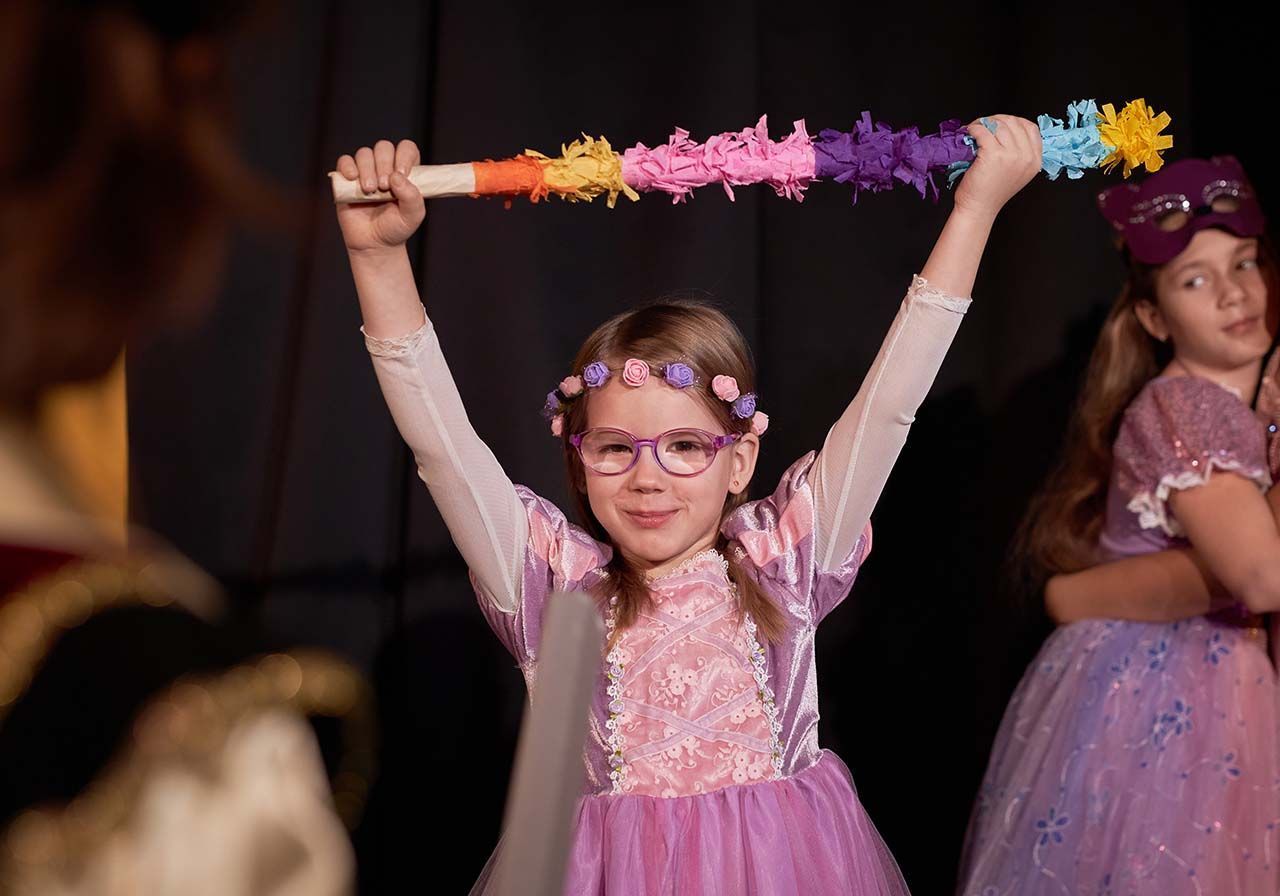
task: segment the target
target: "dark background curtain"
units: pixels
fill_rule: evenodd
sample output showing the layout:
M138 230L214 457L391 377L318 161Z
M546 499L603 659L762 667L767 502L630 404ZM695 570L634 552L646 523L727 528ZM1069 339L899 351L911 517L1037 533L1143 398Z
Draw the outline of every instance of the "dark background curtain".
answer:
M803 117L811 130L849 127L864 108L899 127L998 112L1061 115L1069 101L1089 96L1119 104L1138 96L1174 116L1172 158L1233 151L1268 197L1273 178L1265 135L1269 37L1245 20L1218 21L1207 4L1137 3L1077 11L1045 3L1005 9L949 4L656 4L640 6L383 2L374 4L282 2L274 20L242 42L236 64L245 157L307 204L306 226L293 235L237 240L216 311L198 329L131 352L129 368L134 515L218 575L242 605L286 639L327 645L354 659L376 682L383 723L382 773L357 836L364 892L465 892L495 842L524 696L521 678L477 611L464 567L383 406L359 332L359 310L324 179L339 154L382 137L417 139L429 163L503 157L530 147L553 151L585 130L622 146L660 143L677 124L699 137L747 126L767 112L775 136ZM1034 599L1015 601L1002 586L1001 567L1014 526L1057 452L1084 362L1123 272L1093 197L1120 176L1092 173L1078 182L1037 180L1005 210L988 248L971 309L874 516L877 545L851 596L818 635L823 741L849 764L863 800L918 894L949 891L975 789L1007 697L1049 627ZM410 246L424 297L475 425L513 478L560 502L565 496L557 450L537 412L584 336L605 317L662 293L696 291L726 306L754 346L771 427L752 494L766 494L793 459L816 446L853 394L950 209L903 188L857 201L842 186L817 183L799 205L759 187L738 189L735 203L711 187L677 208L658 195L606 207L451 200L430 204L426 226Z

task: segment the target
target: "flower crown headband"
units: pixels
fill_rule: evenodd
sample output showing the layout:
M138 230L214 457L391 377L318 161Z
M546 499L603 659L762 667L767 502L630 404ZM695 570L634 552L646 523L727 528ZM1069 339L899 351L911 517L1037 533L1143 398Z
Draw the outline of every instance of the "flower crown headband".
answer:
M602 387L614 373L603 361L595 361L586 366L580 375L572 375L561 381L557 388L548 394L542 413L550 422L552 435L562 437L565 405L585 394L585 389ZM711 391L721 400L730 403L732 417L750 421L750 431L758 436L763 435L769 424L769 417L756 409L757 395L751 392L742 394L734 377L726 375L716 375L711 382ZM691 366L681 362L669 362L659 367L663 380L672 387L682 390L700 384ZM635 388L643 386L655 368L645 361L631 357L622 365L621 378L625 385Z

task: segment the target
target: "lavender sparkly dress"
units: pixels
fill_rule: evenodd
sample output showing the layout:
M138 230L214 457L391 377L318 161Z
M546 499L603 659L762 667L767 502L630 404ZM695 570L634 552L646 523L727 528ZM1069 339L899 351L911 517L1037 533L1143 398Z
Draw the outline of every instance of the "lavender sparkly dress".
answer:
M846 558L829 571L820 570L813 556L814 504L808 476L815 455L811 453L793 465L771 497L742 506L721 526L733 553L783 612L788 630L778 643L764 643L750 617L738 619L736 598L721 554L707 550L650 583L652 605L617 641L598 675L585 754L586 792L579 804L565 892L575 894L699 894L705 896L752 894L906 895L907 890L894 861L859 802L845 764L817 743L818 708L813 638L819 621L846 597L871 544L869 525ZM519 663L534 694L542 612L551 591L589 589L610 557L610 549L567 520L555 506L520 487L530 529L519 608L506 615L481 595L480 604L491 626ZM472 892L486 893L493 859Z
M1009 894L1275 896L1279 892L1280 746L1277 736L1276 678L1257 619L1224 613L1167 624L1090 620L1062 626L1048 639L1016 689L1000 727L970 825L961 871L960 892L966 896L1005 896ZM1187 544L1166 502L1170 491L1201 486L1214 471L1230 471L1266 487L1269 483L1262 425L1234 394L1201 378L1183 377L1152 380L1127 410L1118 436L1101 549L1109 560Z

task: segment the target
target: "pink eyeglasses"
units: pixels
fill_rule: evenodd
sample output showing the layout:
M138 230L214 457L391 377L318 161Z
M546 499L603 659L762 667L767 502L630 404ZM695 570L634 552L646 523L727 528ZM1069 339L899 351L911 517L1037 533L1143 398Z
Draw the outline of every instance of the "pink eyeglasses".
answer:
M638 461L642 447L646 446L650 448L659 467L671 475L683 477L696 476L710 467L719 451L740 439L740 434L715 435L702 430L687 428L667 431L652 439L639 439L625 430L609 428L595 428L570 436L569 441L577 450L585 466L597 474L610 476L622 474L632 469Z

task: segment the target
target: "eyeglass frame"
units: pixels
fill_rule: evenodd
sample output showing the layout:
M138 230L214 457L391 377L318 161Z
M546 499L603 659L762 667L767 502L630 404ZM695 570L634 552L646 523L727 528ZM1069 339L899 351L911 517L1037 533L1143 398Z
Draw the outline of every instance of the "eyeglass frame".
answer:
M692 478L704 473L714 464L715 459L723 448L735 443L742 437L742 433L730 433L719 435L694 427L680 427L665 431L650 439L640 439L628 431L612 427L594 427L569 436L568 442L575 448L584 468L597 475L606 476L622 475L633 469L639 461L644 446L649 446L657 466L669 475L681 478ZM658 443L666 436L681 432L690 432L709 437L714 450L706 467L693 473L679 473L671 471L662 463L657 450ZM630 439L633 445L633 452L631 461L624 469L610 473L599 471L588 463L582 453L582 440L592 432L616 432Z

